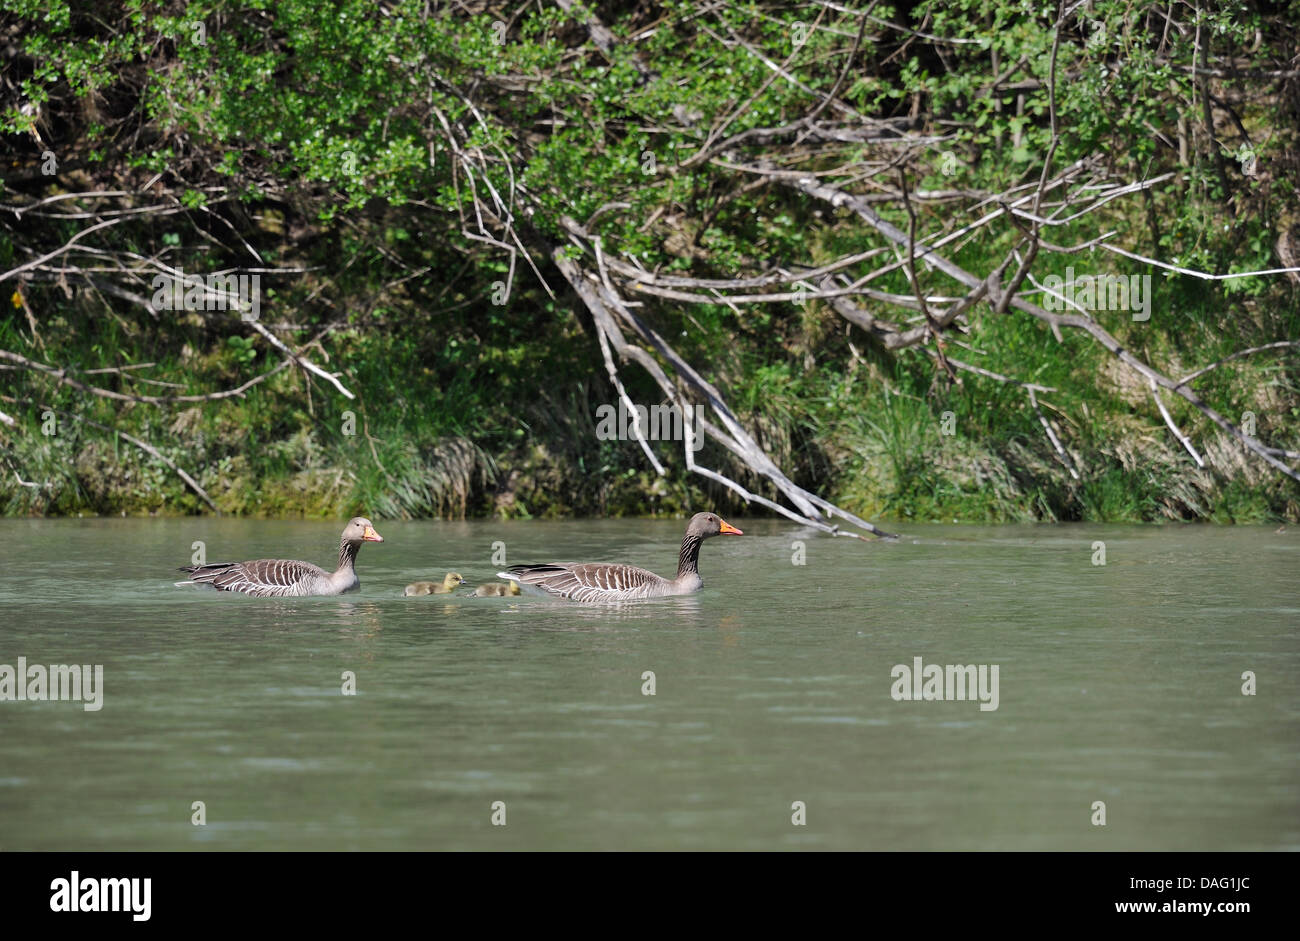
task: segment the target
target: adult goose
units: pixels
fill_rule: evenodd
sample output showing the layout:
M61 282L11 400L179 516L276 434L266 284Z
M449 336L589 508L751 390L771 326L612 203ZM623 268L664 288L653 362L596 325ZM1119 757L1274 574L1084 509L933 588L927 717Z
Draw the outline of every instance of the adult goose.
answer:
M502 578L571 600L587 602L610 602L638 600L688 594L699 590L703 586L698 570L698 556L703 539L723 534L743 535L742 531L730 525L713 513L703 512L695 515L689 523L680 549L678 570L675 578L667 579L645 569L625 564L597 563L570 563L515 566L497 574Z
M263 597L276 596L334 596L358 589L359 580L353 567L362 542L384 542L368 519L358 517L350 520L341 536L337 569L330 573L308 562L265 559L245 562L219 563L181 567L181 571L190 573L191 579L176 585L199 584L222 590Z
M447 573L442 583L427 581L414 582L406 586L403 593L404 596L420 596L424 595L450 593L454 592L455 588L464 583L465 578L458 573Z

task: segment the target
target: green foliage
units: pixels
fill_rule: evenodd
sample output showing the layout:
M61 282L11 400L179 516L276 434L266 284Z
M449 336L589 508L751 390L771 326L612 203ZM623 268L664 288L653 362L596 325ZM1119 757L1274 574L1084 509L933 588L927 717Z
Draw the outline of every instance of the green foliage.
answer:
M846 107L879 122L908 121L927 151L905 180L912 189L968 191L967 203L918 203L921 230L953 230L976 221L980 196L1036 183L1041 172L1092 159L1099 177L1159 182L1049 232L1054 244L1079 245L1108 230L1111 244L1199 271L1244 272L1274 267L1278 233L1297 223L1295 107L1284 94L1235 85L1237 108L1209 140L1198 124L1206 91L1193 66L1218 57L1252 69L1294 56L1271 5L1226 2L1178 11L1178 28L1164 29L1165 6L1095 0L1055 32L1056 4L957 0L874 6L851 69L842 68L862 24L839 5L687 2L598 7L619 42L597 52L581 26L592 11L527 4L508 14L433 8L423 0L295 0L111 3L94 15L64 1L10 0L22 51L5 69L20 99L0 109L7 159L29 171L45 143L78 175L25 183L28 198L149 185L169 211L102 232L103 244L192 270L292 269L264 279L264 319L297 344L312 340L359 398L349 404L290 368L236 398L166 409L91 398L27 372L14 372L13 394L147 437L183 465L231 512L404 515L464 513L675 512L735 497L680 478L681 457L669 454L670 482L650 474L635 444L594 440L589 417L613 397L575 299L548 293L519 254L472 237L482 206L540 242L567 243L562 217L586 224L608 250L652 270L718 277L821 264L879 242L863 223L736 172L730 164L772 155L751 140L707 161L691 159L722 138L800 121L836 86ZM950 334L946 354L1045 388L1042 406L1084 465L1076 481L1050 444L1019 386L967 373L956 386L917 350L885 353L820 304L675 304L644 295L644 315L723 392L776 460L799 482L869 513L920 519L1261 519L1296 515L1296 487L1248 468L1200 474L1168 434L1146 391L1113 377L1113 357L1075 332L1058 338L1028 317L972 309L967 336ZM19 303L0 315L0 348L84 370L153 361L140 377L103 379L115 389L158 392L145 378L196 393L234 386L276 366L278 355L234 318L176 312L162 322L122 298L35 280L21 289L40 326L35 336ZM69 438L38 438L39 410L8 405L25 423L0 463L5 512L202 510L201 502L139 451L81 429ZM1156 273L1150 323L1106 311L1095 314L1128 348L1184 374L1245 347L1300 335L1300 307L1288 282L1256 277L1216 282ZM1234 419L1251 409L1272 438L1294 449L1300 410L1295 351L1236 361L1197 380L1198 393ZM1013 225L987 226L943 249L968 271L992 271L1021 238ZM847 141L801 164L801 142L788 142L790 165L818 173L891 161L900 151L890 143ZM22 263L36 240L57 248L81 230L75 219L30 217L23 228L0 230L0 263ZM1033 275L1149 273L1125 256L1100 250L1038 256ZM1169 401L1175 420L1204 442L1219 434L1182 401ZM658 400L654 386L628 368L623 374L638 402ZM453 151L482 153L484 172L453 171ZM872 287L912 294L898 269ZM952 284L922 269L925 290L950 293ZM1245 136L1263 174L1244 175ZM903 230L910 222L895 206L881 212ZM700 458L736 473L725 452ZM829 108L823 116L848 127L852 116ZM558 273L534 253L550 287ZM509 280L507 304L492 297Z

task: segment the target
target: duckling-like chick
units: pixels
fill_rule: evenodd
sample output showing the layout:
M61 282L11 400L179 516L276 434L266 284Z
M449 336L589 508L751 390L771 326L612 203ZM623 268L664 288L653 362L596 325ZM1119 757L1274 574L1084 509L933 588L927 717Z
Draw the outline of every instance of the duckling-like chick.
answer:
M451 593L460 585L465 582L465 578L458 573L447 573L442 583L424 581L411 583L404 589L403 596L412 596L434 594Z
M493 583L481 585L476 588L474 594L477 597L494 597L513 596L520 595L521 591L518 583L514 582L508 583Z

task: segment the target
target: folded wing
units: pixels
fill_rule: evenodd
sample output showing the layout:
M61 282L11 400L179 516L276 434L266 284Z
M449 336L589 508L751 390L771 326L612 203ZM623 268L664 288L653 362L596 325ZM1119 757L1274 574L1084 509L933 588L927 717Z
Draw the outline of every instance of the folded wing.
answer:
M669 585L668 581L645 569L622 564L594 563L575 563L513 566L498 576L537 588L554 595L576 601L617 601L657 597L665 593Z
M329 575L317 566L307 562L282 560L256 560L236 563L216 563L184 567L180 570L189 573L191 582L210 586L218 590L231 591L262 597L299 596L311 593L321 580L328 581Z

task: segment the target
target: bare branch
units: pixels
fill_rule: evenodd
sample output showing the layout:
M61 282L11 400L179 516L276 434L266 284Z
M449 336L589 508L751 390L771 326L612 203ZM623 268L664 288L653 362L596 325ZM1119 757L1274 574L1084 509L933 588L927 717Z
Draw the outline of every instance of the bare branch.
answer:
M193 477L160 452L151 444L118 429L107 426L75 414L58 409L24 398L0 395L0 399L11 403L29 405L44 411L50 411L104 432L119 436L147 453L165 465L178 475L214 512L220 515L220 509Z

